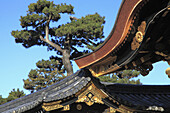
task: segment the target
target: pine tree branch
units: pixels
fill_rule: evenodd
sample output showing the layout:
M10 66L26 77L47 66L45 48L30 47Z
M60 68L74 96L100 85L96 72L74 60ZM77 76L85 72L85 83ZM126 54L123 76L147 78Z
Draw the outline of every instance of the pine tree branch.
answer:
M93 44L94 46L97 46L98 45L93 42L92 41L86 38L81 40L73 40L73 41L78 42L81 41L81 43L83 43L83 44L88 45L90 46L90 44L89 43ZM88 42L90 42L88 43ZM86 40L85 40L86 39ZM87 41L86 41L87 40Z
M74 47L71 48L75 51L70 55L70 60L72 60L77 57L81 56L83 53L79 51Z
M76 48L72 46L73 47L71 47L74 51L79 52Z
M42 37L44 36L40 35L40 39L45 42L52 46L53 47L57 50L63 53L63 52L62 48L58 45L49 40L49 21L51 20L47 21L46 28L45 29L46 39ZM50 19L50 18L49 17L49 19Z
M78 18L70 16L70 20L72 21L73 20L78 20Z
M86 40L82 39L82 43L83 43L87 46L91 46Z
M44 20L39 22L34 26L36 27L41 24L45 22L47 20Z
M45 40L41 34L40 36L39 36L42 41L46 42L46 38Z
M46 42L53 47L57 49L55 50L61 51L59 52L63 53L63 49L58 45L49 40L49 37L46 37Z
M49 38L48 36L45 40L42 35L40 35L40 39L45 42L47 43L58 50L58 51L63 52L62 48L58 45L54 43L49 40Z
M97 46L97 44L96 44L89 39L87 37L86 40L95 46Z

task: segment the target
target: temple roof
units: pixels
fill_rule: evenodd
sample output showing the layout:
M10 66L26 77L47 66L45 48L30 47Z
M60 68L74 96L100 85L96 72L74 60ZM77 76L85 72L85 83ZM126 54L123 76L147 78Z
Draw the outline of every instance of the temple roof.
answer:
M152 64L159 61L164 60L170 63L170 51L169 44L170 46L169 34L170 26L169 28L170 10L170 0L123 0L115 25L108 38L102 47L92 53L75 60L81 69L72 75L48 87L31 94L25 96L2 105L0 105L0 113L18 113L25 112L23 113L45 112L49 112L53 111L58 112L69 112L76 113L75 110L77 108L77 112L82 110L82 106L85 106L85 111L87 111L94 106L98 109L95 110L100 110L100 108L104 110L109 108L110 112L142 112L165 112L170 113L170 85L137 85L117 84L105 82L100 82L98 78L94 77L106 74L125 69L136 69L141 72L142 75L146 75L153 69ZM98 111L99 113L102 111Z
M131 108L140 110L145 111L153 110L158 111L162 111L166 110L170 111L170 86L168 85L136 85L118 84L115 84L111 85L107 85L106 88L107 92L111 95L111 97L118 101L120 103Z
M165 112L170 111L170 85L161 85L163 86L155 85L136 85L118 84L103 82L102 83L96 78L91 75L90 71L86 70L87 69L84 69L80 70L74 74L68 77L63 80L52 85L47 88L41 90L31 94L15 100L0 106L0 112L3 113L18 113L31 111L33 112L41 110L43 111L43 103L49 103L53 102L62 101L61 105L63 106L72 104L78 102L79 98L79 95L85 94L86 90L83 89L88 89L89 85L93 83L96 88L96 89L92 91L88 90L88 93L90 93L95 96L93 92L93 91L102 93L101 99L102 103L109 107L113 107L113 108L118 110L123 106L127 109L140 112L141 111L154 111Z
M80 68L86 68L91 70L92 74L96 77L115 72L126 69L134 69L140 71L143 76L147 76L153 67L152 64L159 61L163 60L169 62L170 62L170 47L169 49L170 41L170 26L169 28L170 22L170 0L123 0L121 5L113 28L103 44L95 51L75 59L75 61Z
M71 96L76 93L80 90L87 85L87 84L91 79L92 78L88 77L85 76L89 74L82 70L81 70L79 71L78 71L74 74L70 76L65 79L58 82L50 86L49 87L36 92L25 96L15 100L7 103L3 105L0 105L0 113L13 113L14 111L18 113L24 112L32 109L36 108L44 102L48 102L55 101L66 98L67 97Z

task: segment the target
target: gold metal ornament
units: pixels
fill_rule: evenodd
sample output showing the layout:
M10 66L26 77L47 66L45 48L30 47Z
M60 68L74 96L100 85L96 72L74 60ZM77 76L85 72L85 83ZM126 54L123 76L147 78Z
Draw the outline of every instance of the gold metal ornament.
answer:
M66 111L70 110L70 106L69 105L65 105L67 106L64 106L63 111Z
M110 106L109 111L111 113L116 113L116 109L113 108L111 107Z
M58 109L64 107L62 105L58 104L57 105L53 105L49 106L43 105L42 108L46 111L50 111Z
M102 99L107 97L107 95L105 94L92 83L86 90L79 94L81 95L78 96L78 100L76 101L77 103L84 102L89 106L92 106L94 103L103 104L105 103L102 101Z
M131 45L131 49L134 50L135 50L140 47L140 44L143 40L143 36L145 35L146 23L145 21L142 21L141 25L138 27L138 31L135 35L135 37L134 37L132 42Z
M142 32L138 31L136 34L135 38L138 43L139 41L139 43L143 41L143 36Z
M58 109L63 108L63 112L64 111L70 110L70 106L68 105L64 106L60 104L62 101L55 101L57 102L43 103L42 108L46 111L50 111Z
M81 104L77 104L77 107L76 105L77 110L80 110L78 111L82 110L82 105Z
M166 69L166 73L170 79L170 67Z

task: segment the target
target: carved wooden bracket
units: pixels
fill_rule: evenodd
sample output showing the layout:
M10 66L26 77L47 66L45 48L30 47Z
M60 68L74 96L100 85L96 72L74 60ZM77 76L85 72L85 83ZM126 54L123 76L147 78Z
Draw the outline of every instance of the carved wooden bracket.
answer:
M117 64L114 64L117 59L117 58L116 54L115 56L111 56L108 58L106 58L108 59L95 65L91 66L89 70L90 70L93 76L98 77L102 75L107 74L116 70L120 68Z

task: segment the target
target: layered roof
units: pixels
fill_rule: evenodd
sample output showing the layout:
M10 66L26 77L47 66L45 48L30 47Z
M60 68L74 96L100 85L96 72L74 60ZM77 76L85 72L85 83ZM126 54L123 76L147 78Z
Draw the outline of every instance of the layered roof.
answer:
M72 75L59 82L56 83L46 88L31 94L18 99L12 101L0 106L0 113L17 113L26 112L24 113L44 112L48 111L49 112L72 112L74 113L82 111L82 106L86 106L85 112L89 112L89 110L95 106L97 112L103 111L109 107L110 112L157 112L170 112L170 85L159 86L149 85L135 85L117 84L100 82L97 78L93 76L98 76L120 70L121 69L136 69L140 71L143 75L147 75L152 68L152 64L156 62L161 60L170 61L170 50L169 46L170 38L169 26L170 20L170 0L123 0L115 25L108 38L105 42L99 49L94 52L75 60L81 69Z
M63 80L60 81L54 84L49 87L36 92L26 96L20 98L13 101L7 103L3 105L0 105L0 112L3 113L11 113L16 112L14 113L19 113L27 111L34 109L41 110L42 108L41 106L43 102L50 102L59 100L73 95L86 86L91 79L91 78L86 76L89 74L84 71L81 70Z
M170 112L170 86L166 85L165 86L143 85L134 85L120 84L106 83L102 83L96 78L91 75L90 71L83 69L68 77L63 80L52 85L47 88L41 90L29 95L23 97L0 106L0 112L3 113L11 113L32 112L57 110L60 110L60 108L64 108L64 106L70 105L70 106L75 103L81 103L83 102L90 106L91 106L95 103L101 104L106 106L110 108L111 107L116 110L118 111L122 111L122 109L130 111L145 112L151 112L155 111L164 112ZM91 103L86 101L86 100L83 96L87 97L91 100L92 98ZM60 105L60 107L57 107L53 109L50 109L50 107L56 105ZM93 101L94 98L96 98L101 101ZM93 95L89 98L88 95Z

